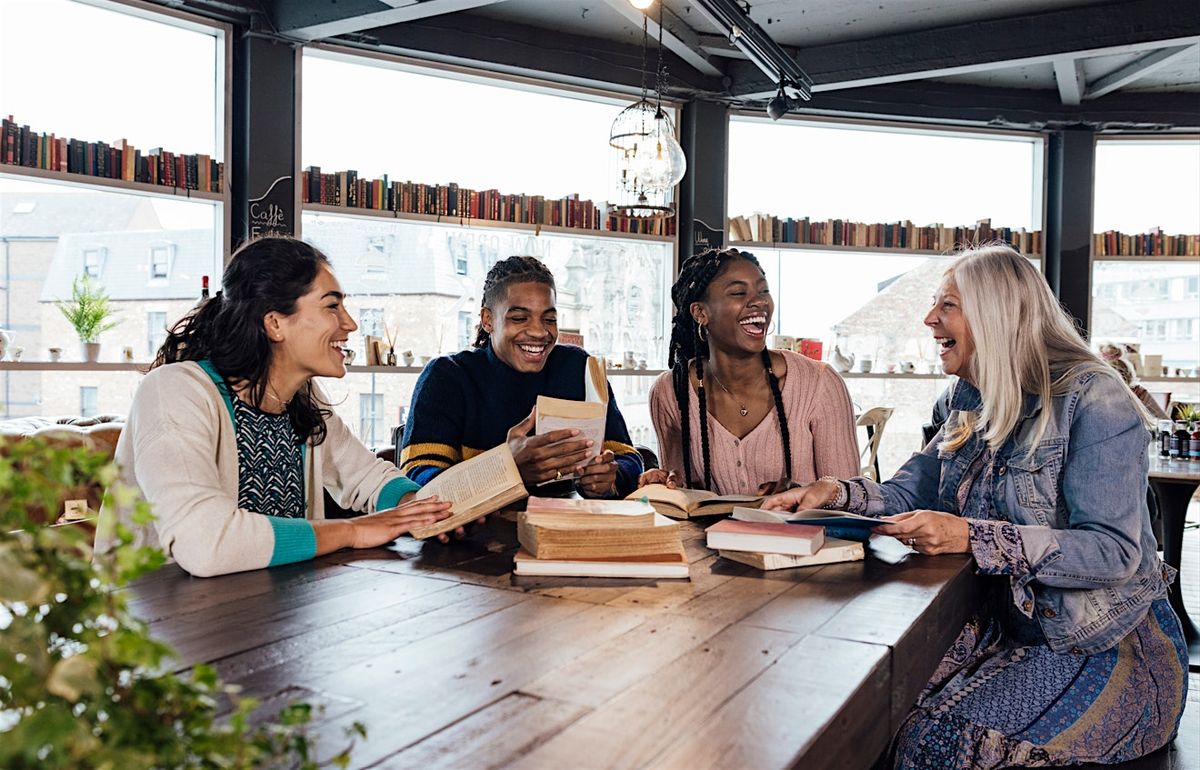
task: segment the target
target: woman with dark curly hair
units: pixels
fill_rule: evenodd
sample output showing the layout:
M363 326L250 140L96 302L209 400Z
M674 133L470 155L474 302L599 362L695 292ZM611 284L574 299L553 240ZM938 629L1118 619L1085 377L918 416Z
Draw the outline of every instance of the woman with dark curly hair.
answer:
M137 393L114 455L124 481L141 491L156 516L152 526L134 521L130 511L118 506L103 508L97 535L98 551L111 547L118 524L133 529L138 542L162 547L188 573L203 577L300 561L339 549L381 546L414 528L448 517L449 504L435 499L409 500L418 486L362 445L330 408L313 377L344 377L346 337L357 328L343 304L344 296L324 254L300 240L272 237L250 241L235 253L224 273L221 290L174 325ZM369 514L354 519L324 520L323 490L328 490L343 508Z

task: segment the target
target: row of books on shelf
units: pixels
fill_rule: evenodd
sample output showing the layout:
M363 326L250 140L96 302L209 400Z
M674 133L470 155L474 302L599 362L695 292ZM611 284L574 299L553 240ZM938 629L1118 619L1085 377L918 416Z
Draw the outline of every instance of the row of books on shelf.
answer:
M1093 256L1200 256L1200 235L1165 234L1158 228L1153 228L1149 232L1138 234L1128 234L1113 230L1093 235Z
M926 226L916 226L910 221L887 223L861 223L838 219L819 220L782 218L767 214L754 214L749 216L734 216L728 220L728 232L732 241L764 243L775 243L946 251L965 245L999 240L1008 243L1023 254L1039 254L1042 250L1042 234L1040 230L1015 229L1004 227L993 227L989 219L980 220L974 226L950 227L937 223Z
M386 175L381 179L359 178L355 170L324 174L318 166L310 166L303 171L301 187L304 202L325 205L413 214L595 230L606 229L619 232L665 235L675 235L675 219L645 220L605 216L604 205L572 195L557 199L549 199L539 195L503 193L496 189L476 190L453 183L437 184L390 180Z
M0 163L60 172L218 193L224 189L224 164L205 154L181 154L156 148L143 152L122 139L112 143L86 141L33 131L28 125L18 125L10 115L0 123Z

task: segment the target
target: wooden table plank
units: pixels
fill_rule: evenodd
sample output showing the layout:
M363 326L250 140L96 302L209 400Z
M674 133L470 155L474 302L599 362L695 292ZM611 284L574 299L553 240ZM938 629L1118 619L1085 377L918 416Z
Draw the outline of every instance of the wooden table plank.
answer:
M889 653L884 646L809 636L787 651L769 668L705 719L680 732L671 748L648 766L654 768L728 768L801 767L805 770L868 768L884 750L890 737L887 709Z
M514 693L486 707L375 766L381 770L407 770L415 767L424 770L447 770L504 768L586 713L586 707Z
M588 651L568 664L545 674L524 687L522 691L542 697L593 707L608 701L623 691L657 675L659 670L708 641L724 627L718 622L668 615L649 619L626 633Z
M365 704L352 718L366 722L375 737L355 751L355 764L367 764L392 755L497 700L517 691L549 670L565 665L591 648L627 631L645 618L632 611L529 596L523 602L416 642L394 653L378 655L364 661L345 661L340 671L305 681L312 689L358 700ZM334 743L340 733L341 723L319 725L316 730L324 742Z
M546 768L555 769L585 765L590 769L643 767L678 739L679 734L694 731L699 724L798 641L796 635L770 630L735 626L725 629L707 642L681 656L564 729L559 734L513 764L514 769Z

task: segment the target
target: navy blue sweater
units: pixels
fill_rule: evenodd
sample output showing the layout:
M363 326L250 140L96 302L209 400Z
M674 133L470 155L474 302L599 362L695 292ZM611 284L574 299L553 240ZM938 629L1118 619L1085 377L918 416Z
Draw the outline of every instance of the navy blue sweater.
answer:
M589 354L574 345L554 345L541 372L524 374L513 369L497 357L489 344L483 348L468 350L435 359L425 367L416 385L399 455L400 468L410 479L424 485L445 468L506 442L508 431L530 414L539 395L576 400L584 399L584 371ZM613 451L617 465L617 491L622 497L633 491L643 468L640 456L633 446L610 385L604 449Z

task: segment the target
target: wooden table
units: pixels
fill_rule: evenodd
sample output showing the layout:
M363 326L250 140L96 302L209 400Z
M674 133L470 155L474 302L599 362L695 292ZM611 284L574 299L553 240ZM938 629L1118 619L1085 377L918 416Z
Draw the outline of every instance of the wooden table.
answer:
M979 600L979 582L967 556L917 557L894 567L875 560L764 573L715 557L695 524L684 523L691 581L519 578L510 574L515 541L512 522L496 519L450 547L402 539L389 549L338 553L304 564L208 579L193 579L172 564L129 588L132 607L177 651L180 670L200 661L213 662L223 677L273 705L303 697L327 709L315 730L327 752L343 745L341 727L354 720L365 722L370 737L354 749L352 766L404 767L625 768L643 767L838 768L869 767Z
M1189 616L1182 600L1181 585L1183 577L1181 566L1183 533L1187 508L1200 483L1200 463L1186 461L1163 459L1152 453L1149 468L1149 482L1156 495L1162 520L1164 561L1181 572L1170 588L1169 601L1180 619L1188 646L1190 663L1189 668L1193 671L1200 670L1200 633Z

